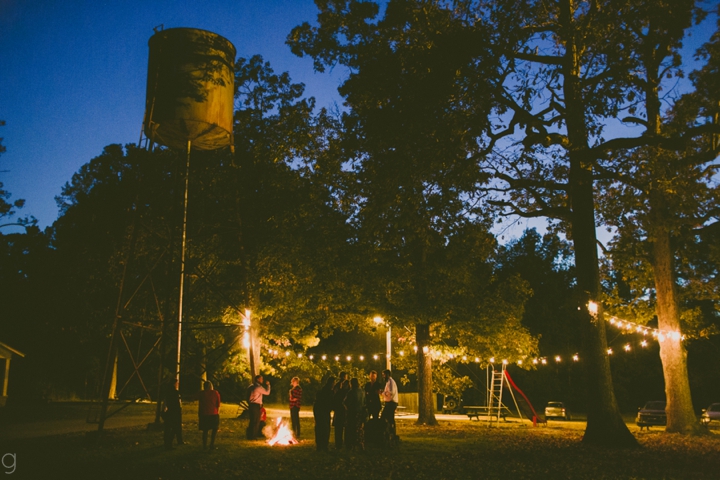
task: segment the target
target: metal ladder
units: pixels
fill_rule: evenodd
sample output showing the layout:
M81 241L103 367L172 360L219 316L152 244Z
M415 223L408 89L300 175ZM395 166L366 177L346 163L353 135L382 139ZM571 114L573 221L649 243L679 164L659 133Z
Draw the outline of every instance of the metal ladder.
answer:
M508 389L520 421L522 422L523 416L520 410L511 385L507 383L507 379L505 372L507 364L503 363L500 371L496 371L494 364L490 363L487 369L487 383L488 387L487 396L487 417L489 426L492 426L492 421L499 421L503 413L503 409L507 410L507 414L512 412L503 404L502 399L504 387Z
M488 391L487 405L488 407L487 415L488 423L491 424L494 420L499 421L500 416L503 405L502 401L503 389L505 382L505 377L504 373L505 369L505 364L502 364L501 371L496 371L493 364L489 364L487 369Z

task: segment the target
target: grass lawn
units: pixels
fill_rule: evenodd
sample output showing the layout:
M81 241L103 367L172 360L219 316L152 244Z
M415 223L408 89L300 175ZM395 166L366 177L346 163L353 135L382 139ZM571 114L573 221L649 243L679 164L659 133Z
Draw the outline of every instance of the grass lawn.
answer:
M667 434L658 429L639 432L636 426L631 427L643 448L631 451L591 448L580 444L584 422L550 422L550 426L534 428L511 423L490 428L482 421L446 421L436 428L414 426L411 420L398 420L398 432L402 440L398 448L385 450L316 452L313 437L313 419L302 418L302 430L305 437L300 445L271 448L261 441L252 442L244 439L245 420L223 419L217 443L219 449L209 452L201 450L201 433L187 415L183 434L190 444L167 451L163 448L162 432L136 427L108 430L99 440L94 433L78 433L2 442L0 454L15 453L16 471L7 477L5 468L0 465L0 476L9 479L228 479L417 479L546 478L550 479L655 478L720 478L720 436L717 431L705 437L691 438Z

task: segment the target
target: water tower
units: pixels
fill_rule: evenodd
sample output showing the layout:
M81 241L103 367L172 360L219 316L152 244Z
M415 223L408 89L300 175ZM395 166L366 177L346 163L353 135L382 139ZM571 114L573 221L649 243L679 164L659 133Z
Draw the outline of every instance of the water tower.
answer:
M175 28L159 31L150 38L145 118L143 124L143 131L150 142L177 149L187 149L189 141L193 149L210 150L232 146L235 48L228 40L212 32L188 28Z
M145 116L142 129L151 145L158 144L187 152L181 256L181 272L179 293L176 377L179 380L182 334L182 322L189 179L191 150L212 150L227 147L233 148L234 62L236 51L231 42L219 35L208 31L189 28L175 28L157 31L149 40L149 58Z

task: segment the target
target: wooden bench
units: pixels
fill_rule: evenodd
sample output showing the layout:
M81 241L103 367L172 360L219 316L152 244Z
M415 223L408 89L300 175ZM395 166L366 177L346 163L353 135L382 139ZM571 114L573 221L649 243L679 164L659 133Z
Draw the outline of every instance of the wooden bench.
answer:
M481 416L488 416L488 406L464 406L463 408L465 413L471 421L474 418L479 421ZM503 407L500 413L500 417L506 422L507 409L506 407Z

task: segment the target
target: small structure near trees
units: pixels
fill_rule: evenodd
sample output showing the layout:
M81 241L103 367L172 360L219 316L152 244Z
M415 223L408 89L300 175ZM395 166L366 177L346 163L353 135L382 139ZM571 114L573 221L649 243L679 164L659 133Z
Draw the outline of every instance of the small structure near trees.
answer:
M0 372L3 372L2 383L2 391L0 397L0 407L5 406L8 396L9 375L10 369L10 364L13 356L25 357L26 356L22 353L1 342L0 343L0 360L4 360L4 369L0 369Z

